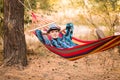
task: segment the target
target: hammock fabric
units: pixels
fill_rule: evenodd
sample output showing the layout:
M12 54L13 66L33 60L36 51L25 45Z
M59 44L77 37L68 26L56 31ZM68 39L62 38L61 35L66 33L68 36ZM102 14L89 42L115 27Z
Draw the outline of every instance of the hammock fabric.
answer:
M118 35L114 36L112 36L108 37L93 41L83 41L78 39L74 37L72 37L72 41L77 44L79 44L77 46L70 48L63 49L59 49L55 47L44 44L47 49L58 55L60 55L60 56L65 58L69 60L76 60L85 56L91 54L98 52L104 51L114 47L118 45L120 45L120 36ZM34 14L33 18L34 18L35 19L37 18L35 18L34 17L36 16ZM63 33L65 33L64 30Z
M45 45L45 47L54 53L61 56L62 57L63 57L69 60L76 60L85 56L89 54L92 54L97 52L104 51L111 48L116 46L119 45L120 45L120 36L111 36L106 38L105 38L94 41L84 41L77 39L73 37L72 40L72 41L77 44L79 45L72 48L60 49L59 49L55 47L47 45Z

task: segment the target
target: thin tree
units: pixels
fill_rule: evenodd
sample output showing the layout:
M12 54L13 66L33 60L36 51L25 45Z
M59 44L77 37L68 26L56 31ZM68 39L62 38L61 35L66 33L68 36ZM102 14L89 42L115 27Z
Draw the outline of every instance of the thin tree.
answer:
M23 66L26 66L27 64L26 49L26 45L24 31L24 8L22 4L17 0L4 0L4 25L3 23L4 31L4 51L3 55L4 59L4 65L10 66L13 65L19 65L19 64ZM20 0L20 1L24 3L24 0Z

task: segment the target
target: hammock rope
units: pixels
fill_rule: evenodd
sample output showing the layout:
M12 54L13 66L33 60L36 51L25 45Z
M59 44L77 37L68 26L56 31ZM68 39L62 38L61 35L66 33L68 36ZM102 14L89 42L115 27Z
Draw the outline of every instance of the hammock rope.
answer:
M32 9L27 7L21 0L18 0L18 2L22 4L28 11L32 11ZM30 2L27 0L28 4Z
M53 22L49 23L45 25L35 28L31 30L28 31L30 32L35 31L35 30L44 28L45 27L51 24L55 23L56 22Z
M32 8L30 2L27 0L27 2L29 6L30 10L32 10Z
M56 23L56 22L49 19L47 19L35 14L36 13L32 12L32 24L33 24L38 27L30 30L28 31L30 32L34 31L38 29L48 28L49 25L55 23Z
M29 0L27 0L27 3L28 3L29 7L26 6L21 0L18 0L18 2L20 2L27 10L30 11L30 13L32 17L32 27L34 25L34 26L37 26L37 28L31 29L31 30L29 30L29 32L35 31L36 29L41 29L47 27L49 25L54 23L56 23L55 21L49 20L48 19L44 19L42 17L35 14L32 10L32 8L30 3ZM38 23L38 22L41 22L41 23ZM40 18L38 19L38 18ZM39 26L39 27L38 27Z

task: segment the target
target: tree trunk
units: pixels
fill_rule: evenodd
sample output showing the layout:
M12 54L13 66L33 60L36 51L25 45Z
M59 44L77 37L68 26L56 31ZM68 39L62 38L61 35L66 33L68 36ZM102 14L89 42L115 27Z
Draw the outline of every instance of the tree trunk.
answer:
M19 65L26 66L27 64L26 49L26 45L24 31L24 8L21 3L17 0L4 0L4 54L3 52L4 61L5 65L11 66L12 65L21 64ZM21 2L24 2L24 0L21 0Z

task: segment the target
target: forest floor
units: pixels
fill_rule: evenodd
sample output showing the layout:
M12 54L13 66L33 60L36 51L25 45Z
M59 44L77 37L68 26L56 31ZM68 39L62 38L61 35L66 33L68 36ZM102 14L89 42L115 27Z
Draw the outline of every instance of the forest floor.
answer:
M54 54L46 49L43 45L38 42L38 39L36 43L35 40L35 39L30 41L31 44L28 45L28 49L29 49L27 57L28 59L28 64L27 66L23 68L19 67L13 67L15 66L9 67L0 67L0 80L120 80L120 53L118 53L117 49L113 49L112 51L107 51L101 52L84 57L75 61L70 61L59 56L55 54ZM2 62L2 56L0 52L0 65ZM33 45L35 46L32 46Z
M29 54L28 57L28 66L27 66L24 68L17 67L19 68L13 67L5 67L0 68L0 80L120 80L120 56L114 60L108 59L105 60L105 56L104 59L102 54L104 54L105 53L98 54L94 54L87 57L85 57L75 61L69 61L54 54L48 51L50 53L42 54ZM107 51L105 54L109 54ZM103 60L99 60L101 59L103 59ZM104 62L102 61L104 60Z

